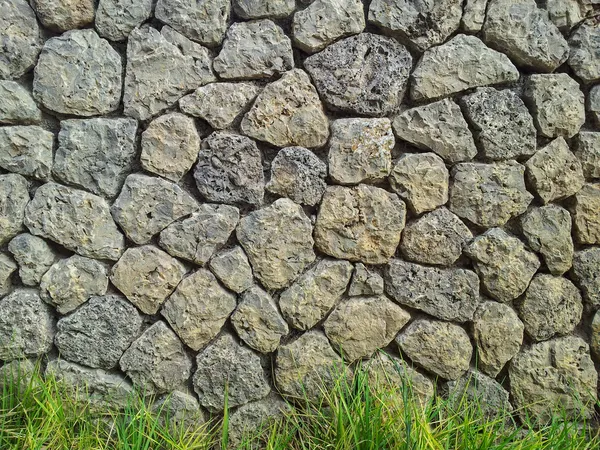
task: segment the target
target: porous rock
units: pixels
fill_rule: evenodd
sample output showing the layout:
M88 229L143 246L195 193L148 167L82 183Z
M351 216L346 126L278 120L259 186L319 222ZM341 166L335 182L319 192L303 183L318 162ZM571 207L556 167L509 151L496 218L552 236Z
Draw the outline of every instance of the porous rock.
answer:
M22 398L28 392L30 392L31 387L37 387L38 383L36 378L37 374L36 370L36 366L33 360L29 359L19 359L8 362L5 362L0 368L0 389L3 392L14 392ZM11 391L7 391L10 387Z
M356 263L348 291L348 296L376 296L384 292L384 281L382 276L378 273L368 268L363 263Z
M600 312L597 311L593 318L591 325L590 348L593 356L597 359L600 357Z
M19 266L19 276L23 284L29 286L35 286L39 284L42 277L52 265L60 257L57 253L44 239L27 233L19 234L9 242L8 249Z
M19 83L8 80L0 80L0 124L16 125L31 124L36 124L42 121L42 115L40 110L34 101L31 92Z
M134 29L147 20L152 14L153 0L99 0L95 20L95 28L101 36L112 41L124 41Z
M25 211L27 205L29 201L28 182L24 177L16 174L7 174L5 175L0 175L0 244L4 244L10 240L22 230L23 226Z
M11 172L36 178L42 180L47 180L50 174L53 164L52 159L54 134L37 126L9 126L0 128L0 167Z
M460 410L466 407L473 407L478 408L478 413L488 420L499 420L503 418L512 411L512 406L509 401L509 392L502 385L492 378L476 370L470 370L466 374L462 375L459 379L445 383L444 388L449 402L449 406L460 414Z
M597 309L600 305L600 247L591 247L579 251L575 253L573 261L573 268L572 273L575 281L581 290L584 300L592 307Z
M17 271L18 267L16 263L8 254L4 253L0 253L0 297L2 297L9 293L12 289L12 274Z
M569 37L570 54L569 55L568 64L578 77L586 83L591 83L600 80L600 24L593 19L589 19L581 24Z
M294 12L296 5L295 0L233 0L233 7L237 15L245 19L273 18L278 19L285 18Z
M600 183L595 184L588 183L575 195L572 213L575 236L576 241L582 244L600 244Z
M595 120L597 127L600 127L600 85L596 85L590 89L588 97L588 108L592 117Z
M160 423L164 426L169 427L173 430L180 430L190 432L196 430L206 422L206 416L204 412L200 407L199 403L195 396L189 393L176 390L169 394L165 394L155 401L152 405L151 411L156 415Z
M581 131L575 138L574 148L573 152L580 162L582 166L584 176L588 179L600 179L600 132Z
M253 273L248 258L243 250L239 245L232 248L218 252L210 261L209 268L222 283L229 289L237 293L241 293L253 285Z
M550 19L563 33L567 33L575 26L582 22L592 9L592 5L596 0L542 0L540 3L543 8L547 11Z
M42 24L53 31L62 32L78 28L82 28L94 22L95 4L94 0L32 0L32 5L34 8L37 16Z
M463 13L461 23L461 29L466 32L473 33L479 32L483 26L485 20L485 16L488 0L465 0L463 7Z

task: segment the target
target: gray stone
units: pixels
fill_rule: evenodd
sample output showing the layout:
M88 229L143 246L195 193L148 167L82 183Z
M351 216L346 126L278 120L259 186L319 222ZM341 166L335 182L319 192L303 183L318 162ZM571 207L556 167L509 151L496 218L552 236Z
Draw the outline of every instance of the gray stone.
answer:
M578 27L571 35L569 39L570 52L568 62L568 64L577 76L585 83L591 83L600 80L600 25L591 18Z
M82 28L94 22L95 4L94 0L32 0L31 3L40 21L45 27L58 32L62 32L78 28Z
M28 189L29 184L25 178L16 174L8 174L4 175L0 175L0 245L8 242L23 229L24 216L26 207L30 199Z
M463 8L463 13L461 23L461 27L463 31L471 33L477 33L482 29L485 19L485 17L488 0L465 0Z
M243 250L240 246L236 246L231 249L222 251L214 256L210 261L209 268L222 283L229 289L237 293L241 293L253 285L253 273L248 258Z
M234 10L239 17L246 19L251 19L268 18L281 19L290 15L294 12L296 5L295 0L233 0L233 6Z
M142 318L135 307L123 298L118 296L110 295L99 297L93 297L76 311L58 321L55 342L61 357L72 362L95 368L108 369L114 368L125 351L139 334L142 323Z
M400 236L405 224L406 207L403 201L396 195L376 187L362 184L352 188L337 186L331 186L327 188L317 217L314 236L317 248L324 253L337 258L359 261L369 264L383 264L393 255L400 241Z
M24 87L17 82L6 80L0 80L0 124L7 124L11 125L24 124L36 124L42 121L42 115L40 110L34 101L31 93Z
M40 288L40 296L47 302L54 306L60 314L67 314L86 302L91 296L102 296L106 293L108 286L108 279L107 268L97 261L77 255L61 260L51 266L41 279Z
M23 284L29 286L35 286L39 284L43 276L54 263L58 260L59 256L55 250L42 238L27 233L23 233L15 237L9 242L8 249L13 256L19 267L19 276Z
M15 261L6 253L0 253L0 298L11 292L12 288L12 274L17 271L18 267Z
M128 299L143 312L147 314L156 314L164 301L175 289L182 279L186 271L182 263L152 245L129 248L112 268L110 276L110 280L116 288L120 290Z
M376 116L386 116L398 112L408 83L408 79L412 65L412 57L405 47L393 39L369 33L362 33L356 36L349 37L331 45L321 52L307 58L304 62L304 67L310 74L323 100L330 109L359 115Z
M472 159L478 152L471 132L459 106L451 100L445 99L437 102L407 110L394 119L393 126L396 136L422 149L431 150L451 164Z
M116 222L121 226L128 238L138 244L146 244L158 233L177 220L199 210L198 204L194 198L175 184L162 179L141 174L132 174L127 177L120 194L111 207L111 212Z
M453 380L457 379L468 370L473 350L468 335L464 329L452 323L425 319L416 319L406 329L397 336L396 341L402 351L415 363L434 374L444 379Z
M84 116L90 116L106 114L116 110L119 106L122 88L122 65L120 56L107 41L99 37L93 29L69 31L59 36L49 39L44 45L34 72L33 93L35 98L48 109L57 113Z
M576 252L573 261L573 268L572 273L575 281L581 290L586 303L595 309L600 307L600 247L591 247Z
M480 163L463 163L455 165L452 170L453 183L450 188L450 198L449 209L458 216L482 227L502 226L512 218L525 212L534 197L526 189L524 178L525 167L513 161L509 161L502 163L486 164Z
M161 313L184 343L195 351L200 350L217 335L227 319L236 307L236 299L234 295L223 288L212 273L205 269L200 269L183 279L169 298L163 305Z
M573 207L572 214L576 241L581 244L600 244L600 183L594 184L588 183L576 194Z
M472 408L485 419L490 421L497 420L503 420L507 415L511 413L513 408L509 401L509 392L502 385L492 378L482 373L475 370L471 370L455 381L446 382L444 386L450 407L459 414L463 414L465 418L469 416L469 409Z
M244 136L223 132L215 132L203 140L194 172L194 179L200 193L207 201L256 206L262 204L264 195L264 176L262 164L262 154L254 141Z
M141 143L142 149L140 159L141 165L145 170L161 176L175 182L179 181L191 168L197 158L200 147L200 138L193 119L180 113L169 113L161 116L151 122L142 134Z
M259 355L247 348L237 343L231 334L224 334L199 354L196 359L198 368L193 377L194 388L199 397L201 405L214 413L221 413L226 405L231 408L261 399L271 391L261 364ZM215 378L215 373L220 375Z
M39 373L39 367L35 365L33 361L28 359L16 360L5 362L0 368L0 392L7 393L12 396L14 392L22 398L29 393L31 393L33 388L39 387L38 379ZM13 389L16 387L16 391Z
M594 316L591 325L590 347L593 356L597 359L600 357L600 311L597 311Z
M124 41L134 29L151 17L153 2L152 0L99 0L95 21L95 28L101 36L112 41Z
M262 353L269 353L275 351L279 345L281 338L288 334L289 329L287 324L280 314L274 301L270 295L259 287L255 285L247 290L242 294L240 303L231 317L231 322L238 335L247 345Z
M588 108L590 112L592 117L595 121L597 127L600 127L600 84L591 88L589 92L588 99Z
M469 89L477 87L510 83L518 80L520 76L519 72L507 56L488 47L476 37L460 34L444 44L427 50L417 65L411 76L411 98L416 101L433 100L448 96Z
M170 393L163 395L152 404L151 410L158 418L160 423L171 431L176 433L180 431L193 433L206 422L207 418L195 396L181 391L174 391Z
M563 33L567 33L575 26L584 20L587 15L592 11L592 4L596 0L541 0L541 5L548 13L550 19Z
M382 276L378 273L369 269L363 263L356 263L348 291L348 296L376 296L382 294L384 291L384 281Z
M189 379L192 369L192 362L180 341L172 330L162 321L158 321L145 330L143 334L131 344L120 359L120 367L145 395L160 394L172 391Z
M581 163L584 176L588 179L600 179L600 132L596 132L582 131L575 137L574 148L573 152Z
M529 251L519 239L508 234L500 228L492 228L474 239L464 250L465 254L472 259L475 268L487 293L495 299L502 302L509 302L524 293L540 265L539 259L533 252Z
M125 245L124 238L117 228L111 216L108 204L104 199L89 193L50 182L45 184L37 189L33 200L26 206L24 223L31 233L53 241L83 256L99 259L117 260L123 252Z
M53 163L52 164L54 134L37 126L10 126L0 128L0 167L8 171L19 174L36 178L42 180L47 180L50 175Z
M307 330L311 328L323 319L345 292L352 273L352 265L346 261L324 259L304 274L289 288L280 295L279 304L282 314L293 327L302 330Z
M442 269L424 266L393 258L385 268L386 293L400 304L421 310L437 318L450 321L463 322L470 321L479 303L479 281L477 275L472 271L460 268Z
M280 289L286 287L302 273L306 267L315 260L314 245L311 222L304 213L300 206L287 199L279 199L269 206L249 214L240 221L236 231L237 238L247 254L255 275L267 289Z
M202 265L208 262L212 255L227 242L231 234L234 230L239 220L239 210L233 206L213 204L201 204L197 212L182 221L173 223L161 232L159 240L159 245L172 255Z

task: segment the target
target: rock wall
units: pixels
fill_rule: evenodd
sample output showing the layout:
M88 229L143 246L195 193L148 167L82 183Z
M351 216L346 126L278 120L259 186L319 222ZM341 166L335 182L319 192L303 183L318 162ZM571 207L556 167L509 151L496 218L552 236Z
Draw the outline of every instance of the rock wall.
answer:
M534 417L547 420L554 406L562 406L574 417L594 411L577 398L596 395L600 349L600 159L600 33L598 0L442 0L431 2L396 0L157 0L31 0L0 0L0 357L3 374L42 356L47 370L72 387L88 385L92 406L121 405L134 385L157 397L157 409L172 392L171 409L196 421L223 410L226 380L234 428L277 414L284 405L280 396L320 398L320 385L332 383L331 370L349 376L358 361L365 360L372 374L395 375L395 361L423 396L431 396L435 386L483 393L493 405L526 406Z

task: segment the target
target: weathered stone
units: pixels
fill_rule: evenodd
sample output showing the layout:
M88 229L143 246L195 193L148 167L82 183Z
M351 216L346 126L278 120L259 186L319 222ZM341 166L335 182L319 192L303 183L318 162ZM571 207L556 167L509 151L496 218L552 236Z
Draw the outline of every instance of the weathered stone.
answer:
M129 248L112 268L110 277L110 281L136 306L143 312L147 314L156 314L162 304L178 285L186 271L182 263L152 245L144 245L146 246Z
M192 363L183 346L173 331L166 326L161 320L148 327L138 339L133 342L120 359L120 367L143 393L147 395L166 393L175 389L191 377Z
M181 281L173 293L163 305L161 312L173 329L185 344L197 352L217 335L227 319L236 307L236 299L234 295L221 287L214 275L206 269L200 269Z
M157 416L160 423L174 431L179 430L186 432L194 432L205 423L207 419L205 414L201 408L196 397L188 393L177 391L164 395L154 402L150 410Z
M479 281L477 276L474 272L461 268L441 269L423 266L393 258L385 268L386 293L399 303L414 308L419 309L437 318L450 321L465 322L471 320L479 302Z
M50 174L52 167L53 146L54 134L37 126L10 126L0 128L0 167L11 172L33 177L42 180L47 180Z
M122 69L121 58L106 40L102 39L91 29L69 31L59 36L49 39L44 45L34 72L33 92L36 99L48 109L57 113L84 116L91 116L110 113L118 108L122 89Z
M384 282L383 277L376 272L369 270L363 263L356 263L348 291L348 296L376 296L382 294L384 291Z
M154 235L160 232L175 221L192 213L198 211L199 207L195 199L175 184L162 179L141 174L132 174L127 177L120 194L111 207L111 212L116 222L121 226L128 238L140 245L148 243Z
M238 335L248 345L254 349L262 353L269 353L275 351L279 345L281 338L288 334L289 330L287 324L281 316L274 301L269 294L257 286L253 286L242 294L240 303L231 317L231 322Z
M567 33L575 26L584 20L587 15L592 9L592 4L596 0L541 0L541 5L548 13L550 19L559 29L565 33Z
M484 287L490 296L501 302L508 302L523 294L540 265L540 261L536 255L528 250L520 240L508 234L500 228L492 228L474 239L464 250L465 254L473 260L474 267L478 274Z
M580 162L582 166L584 176L589 179L600 179L600 132L595 132L581 131L575 138L575 143L573 152Z
M590 89L588 97L588 108L590 112L596 123L597 127L600 127L600 85L596 85Z
M8 395L12 395L16 386L16 393L23 398L27 392L31 392L31 387L38 387L38 367L29 359L18 359L9 362L5 362L0 368L0 391L4 393L12 393Z
M513 161L502 163L487 164L479 163L461 163L453 167L452 172L453 183L450 188L450 198L449 209L458 216L480 226L487 227L502 226L510 219L525 212L534 197L526 189L524 179L525 167Z
M464 414L465 417L470 414L469 409L474 410L484 418L491 421L504 419L506 415L511 413L513 408L509 401L509 392L498 382L482 373L475 370L470 370L455 381L448 381L444 386L450 407L459 414Z
M267 289L280 289L286 287L302 273L307 266L315 260L314 245L311 222L302 210L300 206L287 199L279 199L269 206L249 214L240 221L236 231L237 238L249 257L255 275Z
M0 175L0 245L6 243L19 233L23 228L24 217L26 207L29 201L28 182L24 177L16 174L8 174L4 175Z
M7 124L11 125L24 124L36 124L42 121L42 115L40 110L34 101L31 93L24 87L17 82L6 80L0 80L0 124Z
M19 276L23 284L29 286L35 286L39 284L43 276L59 257L57 253L44 239L27 233L23 233L15 237L9 242L8 249L13 256L19 267Z
M185 259L200 265L204 265L218 249L225 244L234 230L239 220L239 212L237 208L228 205L208 204L201 204L198 211L183 221L173 223L161 232L159 240L159 245L172 255Z
M311 328L324 318L345 292L352 273L352 265L346 261L324 259L304 274L289 288L280 295L279 303L282 313L288 322L297 329L306 330Z
M379 188L361 184L353 188L334 186L327 187L317 218L314 235L317 248L324 253L337 258L359 261L369 264L381 264L386 262L394 253L400 241L400 235L404 227L406 214L406 206L396 195Z
M199 397L201 405L214 413L221 413L226 405L231 408L261 399L271 392L261 364L260 357L253 351L237 343L231 334L224 334L199 354L196 359L198 368L193 377L194 388ZM220 375L215 378L215 373Z
M591 83L600 80L600 25L592 19L590 19L579 26L571 35L569 39L570 52L568 62L568 64L577 76L586 83Z
M142 324L142 318L135 307L123 298L118 296L111 295L99 297L93 297L84 305L72 314L58 321L55 342L61 357L73 362L94 368L111 369L116 366L124 352L138 335Z
M575 239L582 244L600 244L600 184L585 184L581 190L576 194L572 213L575 235Z
M349 37L331 45L321 52L307 58L304 62L304 67L310 74L323 100L332 110L370 116L386 116L398 112L408 83L408 79L412 65L412 57L405 47L393 39L369 33L362 33L356 36Z
M518 71L507 56L488 47L476 37L461 34L442 45L429 49L423 56L412 73L411 78L411 96L413 100L418 101L439 99L471 88L492 85L504 84L517 81L520 76Z
M600 247L591 247L576 252L573 261L573 277L582 292L584 300L594 309L600 307Z
M32 0L32 5L35 10L37 16L42 24L53 31L62 32L78 28L82 28L94 22L95 4L94 0Z
M445 98L444 100L408 110L396 117L393 122L394 132L399 138L409 142L419 148L432 150L446 161L452 163L470 160L477 154L477 149L472 135L458 105L451 100Z
M240 246L236 246L231 249L222 251L214 256L210 261L209 268L222 283L229 289L237 293L241 293L253 285L253 273L248 258L243 250Z
M95 21L95 27L100 35L112 41L122 41L126 40L132 30L150 18L152 14L153 0L99 0Z
M467 371L473 350L468 335L463 328L452 323L425 319L416 319L406 329L397 336L396 341L400 348L412 361L425 369L442 378L452 380L457 379Z
M471 33L476 33L482 30L485 19L485 17L488 0L465 0L463 8L463 13L461 23L461 27L463 31Z
M295 0L233 0L233 6L234 10L239 17L246 19L272 18L279 19L284 18L290 15L294 12L296 5Z
M2 297L9 293L12 289L12 274L16 271L18 267L16 263L8 254L4 253L0 253L0 297Z

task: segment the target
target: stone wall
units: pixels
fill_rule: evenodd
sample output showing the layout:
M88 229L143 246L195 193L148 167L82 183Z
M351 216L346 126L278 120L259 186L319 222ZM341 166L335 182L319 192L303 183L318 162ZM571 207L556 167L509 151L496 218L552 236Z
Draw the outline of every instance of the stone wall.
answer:
M226 379L235 427L279 413L282 397L319 399L320 383L331 384L331 371L349 375L359 360L365 360L372 374L394 374L394 361L426 398L435 386L463 390L471 376L470 394L484 392L491 404L525 406L535 418L547 419L554 405L589 416L594 408L579 404L578 397L596 395L600 349L600 157L600 73L600 30L597 0L443 0L428 2L397 0L157 0L35 0L0 0L0 359L3 373L42 356L45 368L71 387L88 385L92 406L120 405L134 385L158 397L157 406L172 392L171 408L199 420L223 410Z

